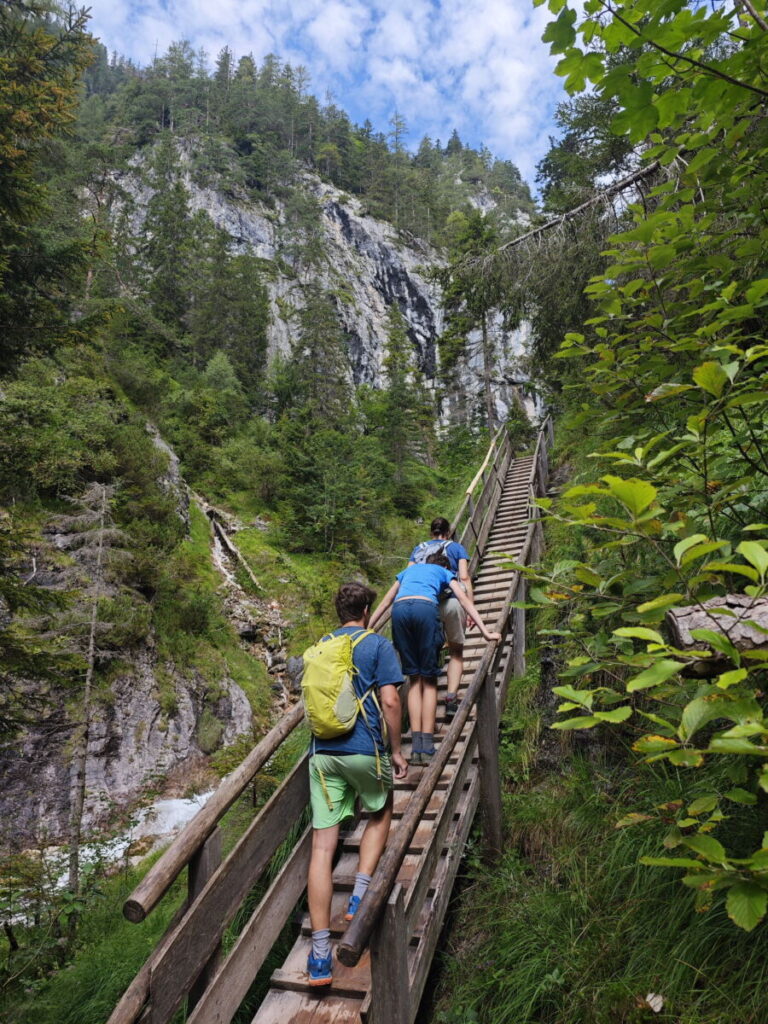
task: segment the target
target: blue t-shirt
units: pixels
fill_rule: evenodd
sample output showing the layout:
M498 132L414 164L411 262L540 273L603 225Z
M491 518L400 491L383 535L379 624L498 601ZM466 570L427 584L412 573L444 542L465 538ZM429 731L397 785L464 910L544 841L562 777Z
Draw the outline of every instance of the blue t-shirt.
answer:
M442 550L450 562L451 568L455 574L458 570L458 564L460 559L466 559L469 563L469 555L465 548L459 542L450 541ZM445 542L436 538L424 542L431 546L427 550L427 554L440 551L441 547ZM412 552L409 561L414 561L417 553L422 545L417 545Z
M402 670L394 648L389 640L377 634L370 634L362 638L353 651L353 661L358 671L354 681L355 690L360 698L372 686L399 685L403 680ZM323 740L313 737L311 750L318 753L375 755L375 743L380 751L384 749L379 708L370 695L363 704L367 718L368 725L360 712L352 730L340 737ZM362 628L358 626L343 626L334 631L334 635L357 634Z
M441 593L455 578L455 573L450 571L439 565L428 563L418 563L400 572L396 578L401 584L395 599L414 596L430 598L436 605L439 601Z

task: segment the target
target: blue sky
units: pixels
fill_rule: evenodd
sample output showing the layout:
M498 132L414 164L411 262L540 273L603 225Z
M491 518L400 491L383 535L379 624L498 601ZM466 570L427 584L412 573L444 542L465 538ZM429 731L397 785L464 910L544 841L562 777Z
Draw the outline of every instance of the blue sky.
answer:
M545 7L533 9L532 0L280 0L91 0L92 31L108 46L144 65L173 41L186 38L197 48L204 47L211 61L225 44L238 56L251 52L259 60L271 51L293 64L304 64L311 75L310 89L322 101L328 93L359 124L368 116L377 130L385 130L395 108L405 117L409 129L408 146L414 149L424 134L446 141L453 127L473 146L484 142L496 156L513 160L532 185L536 162L547 152L553 108L565 95L541 35L549 17Z

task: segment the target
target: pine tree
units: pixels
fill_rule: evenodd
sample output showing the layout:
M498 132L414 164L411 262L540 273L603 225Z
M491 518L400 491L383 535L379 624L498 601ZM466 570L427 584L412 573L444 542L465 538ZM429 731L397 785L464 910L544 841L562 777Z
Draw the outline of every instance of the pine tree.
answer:
M80 892L80 856L82 824L86 793L86 774L88 747L93 711L94 677L98 660L106 655L104 641L113 628L113 624L103 619L100 606L110 589L110 570L130 559L127 536L114 525L111 507L114 496L114 488L101 483L93 483L78 499L70 499L75 508L74 515L56 515L54 522L60 534L59 545L71 555L74 564L68 580L79 588L79 599L72 616L59 623L59 628L69 632L72 648L82 653L85 666L82 693L79 700L78 720L73 733L70 776L69 859L68 889L76 897Z
M53 349L74 336L87 334L86 322L74 327L70 317L73 289L82 274L87 257L87 242L81 238L59 239L44 219L51 216L44 172L49 141L70 130L75 115L80 75L92 58L91 39L85 31L87 12L70 5L63 10L58 21L50 18L50 6L42 0L15 0L0 5L0 222L0 320L3 336L0 352L0 370L9 368L26 352Z
M257 259L249 254L231 255L229 236L214 227L208 216L196 218L194 224L193 252L190 269L190 307L185 319L192 341L192 350L197 364L205 363L217 349L227 354L244 389L254 399L263 384L269 317L268 295L260 275Z
M369 392L364 402L366 429L377 438L383 455L390 467L387 477L391 483L390 490L394 506L406 515L417 514L421 497L419 484L424 466L432 463L435 441L434 425L435 410L424 389L414 362L414 349L407 330L407 323L398 307L393 304L388 310L388 337L384 362L386 382L382 390Z
M172 136L167 133L163 138L155 158L151 182L156 191L148 203L144 229L146 239L141 253L146 263L145 272L146 292L156 316L170 327L180 330L189 305L188 276L190 269L192 236L188 193L178 174L176 149Z
M490 327L490 315L499 302L501 296L498 274L488 274L474 269L467 257L480 257L489 253L498 244L498 232L492 221L476 209L468 213L454 212L449 218L449 265L435 275L442 285L444 307L447 313L446 329L440 339L441 360L444 372L450 373L459 358L467 354L468 336L475 328L481 331L482 377L486 424L491 431L494 427L496 420L492 383L492 371L495 354L495 346Z

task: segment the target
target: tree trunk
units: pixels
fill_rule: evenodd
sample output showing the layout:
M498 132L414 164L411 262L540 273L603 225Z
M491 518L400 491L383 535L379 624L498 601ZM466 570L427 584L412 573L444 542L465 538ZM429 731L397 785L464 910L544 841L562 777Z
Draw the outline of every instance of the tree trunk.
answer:
M495 413L491 383L492 355L488 329L487 314L483 313L481 319L483 363L483 385L488 429L492 434L495 428Z
M85 800L87 755L90 727L91 697L96 651L96 630L103 558L103 544L107 497L106 487L102 486L102 491L95 578L95 588L93 592L87 656L87 663L82 704L82 719L75 739L71 765L68 890L76 897L80 892L80 852L82 819ZM76 917L74 913L70 919L70 934L76 926Z

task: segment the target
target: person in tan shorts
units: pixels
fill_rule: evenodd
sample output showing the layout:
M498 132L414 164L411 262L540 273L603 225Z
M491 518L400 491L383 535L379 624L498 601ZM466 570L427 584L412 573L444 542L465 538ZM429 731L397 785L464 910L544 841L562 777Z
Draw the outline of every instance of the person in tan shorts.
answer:
M445 699L445 709L446 719L451 720L455 714L458 702L457 695L463 670L463 651L465 639L465 631L469 624L468 617L456 596L449 592L440 599L440 617L449 652L447 672L447 691ZM450 568L456 575L457 581L469 599L473 601L472 581L469 572L469 557L465 547L451 539L450 524L444 517L436 517L430 525L431 538L415 547L410 555L409 566L425 562L429 554L444 553L450 564Z

